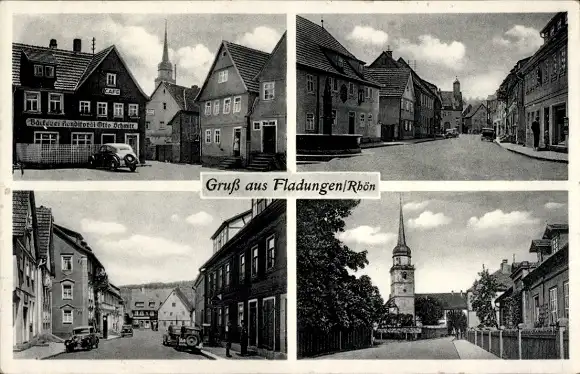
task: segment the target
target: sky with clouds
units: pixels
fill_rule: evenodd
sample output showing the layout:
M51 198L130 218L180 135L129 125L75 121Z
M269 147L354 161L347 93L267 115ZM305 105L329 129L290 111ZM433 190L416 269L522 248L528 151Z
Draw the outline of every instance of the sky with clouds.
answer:
M452 192L402 193L407 244L412 251L412 262L415 266L416 293L464 291L472 285L483 265L495 272L504 258L511 263L515 255L516 261L535 260L535 255L529 253L531 240L541 238L546 222L568 223L567 192ZM369 265L356 275L368 274L379 288L384 299L390 297L390 268L392 264L392 251L397 242L399 215L399 193L381 193L381 200L363 200L346 220L346 231L337 236L350 248L357 251L368 250Z
M35 191L36 206L51 207L55 223L81 233L94 252L105 267L111 281L118 286L128 284L151 282L166 282L184 280L194 280L198 273L198 269L212 255L213 247L210 237L224 220L250 208L252 203L248 200L202 200L195 192L53 192Z
M96 51L102 50L112 44L116 45L140 85L147 94L151 94L154 88L154 80L157 75L157 66L162 57L164 25L167 18L170 59L173 64L177 64L177 84L188 86L196 84L201 86L211 66L215 54L222 40L233 42L264 51L271 52L286 29L286 16L282 15L172 14L140 14L133 15L125 14L36 14L32 15L15 15L13 19L13 41L33 45L48 46L51 38L57 39L59 48L72 50L73 38L81 38L83 52L91 52L92 37L96 38Z
M464 98L484 98L495 92L505 77L518 60L531 55L543 44L539 32L554 14L538 13L504 14L490 14L357 14L323 15L324 27L356 57L370 64L383 51L390 47L396 60L401 56L406 60L416 60L416 69L421 77L435 84L443 90L451 91L456 75L460 81ZM303 16L320 25L321 15L312 14Z

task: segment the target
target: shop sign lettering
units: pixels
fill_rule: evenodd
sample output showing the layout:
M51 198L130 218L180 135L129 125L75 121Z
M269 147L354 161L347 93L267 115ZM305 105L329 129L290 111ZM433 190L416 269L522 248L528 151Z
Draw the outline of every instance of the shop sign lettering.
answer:
M120 95L120 89L116 88L104 88L104 94L109 95Z
M69 128L96 129L119 130L134 130L138 129L138 123L134 122L125 122L103 121L66 120L51 119L30 118L26 119L26 126L36 127Z

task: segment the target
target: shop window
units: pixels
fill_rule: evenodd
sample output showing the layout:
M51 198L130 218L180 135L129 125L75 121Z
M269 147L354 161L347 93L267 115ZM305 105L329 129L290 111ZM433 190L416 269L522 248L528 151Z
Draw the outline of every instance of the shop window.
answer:
M251 273L252 277L257 277L258 273L258 246L254 246L252 249L252 254Z
M128 113L129 117L138 117L138 104L128 104Z
M117 75L113 73L107 73L107 79L106 77L107 86L114 87L116 87L117 83Z
M40 112L40 92L31 92L27 91L24 93L25 101L25 111L32 112Z
M275 236L273 235L267 239L267 259L266 263L267 269L270 269L274 267L275 263Z
M234 103L233 112L236 113L241 112L241 97L239 96L235 97L234 98Z
M56 132L46 132L38 131L34 133L34 144L58 144L58 133Z
M107 117L107 111L108 113L107 107L107 103L105 102L98 102L97 105L97 116L100 117Z
M271 100L273 100L275 96L275 82L265 82L262 84L263 90L263 92L262 99L266 101Z
M314 91L314 77L311 75L307 75L307 92L309 93L313 93Z
M223 114L229 114L231 109L231 98L226 98L224 99L223 108Z
M71 142L72 145L89 145L93 144L93 133L72 133Z
M310 113L307 113L306 116L306 130L309 131L314 131L314 114Z
M215 129L214 132L214 143L219 144L221 143L221 130L219 129Z
M124 104L122 103L114 103L113 112L114 117L119 118L123 118L124 114Z
M79 113L82 114L90 114L90 101L80 101L79 104Z

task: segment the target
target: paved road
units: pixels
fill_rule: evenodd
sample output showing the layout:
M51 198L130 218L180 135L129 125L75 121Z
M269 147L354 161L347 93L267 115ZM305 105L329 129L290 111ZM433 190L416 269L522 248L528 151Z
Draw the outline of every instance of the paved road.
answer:
M127 169L119 169L116 171L112 171L104 169L77 168L55 169L25 169L23 176L19 170L15 170L12 178L16 181L20 180L71 181L103 181L126 180L182 180L191 181L200 179L200 172L218 172L221 170L202 167L200 165L180 164L167 163L154 161L147 161L148 166L138 167L136 172L131 172Z
M342 352L330 355L321 356L316 359L330 359L334 360L351 359L448 359L458 359L460 358L452 341L454 337L444 337L446 338L412 341L389 341L383 344L370 348L352 351Z
M166 347L162 345L162 331L140 330L134 330L134 337L128 337L109 340L105 341L101 340L98 348L88 351L79 351L71 353L66 353L56 356L50 359L58 360L79 359L83 360L96 359L200 359L204 360L208 358L198 353L182 352L178 351L171 347Z
M567 164L553 162L534 159L508 151L493 143L480 141L480 136L463 134L458 138L447 139L415 144L390 146L363 150L363 154L355 157L339 159L334 159L325 163L298 165L298 171L381 171L381 180L542 180L566 180L568 173Z

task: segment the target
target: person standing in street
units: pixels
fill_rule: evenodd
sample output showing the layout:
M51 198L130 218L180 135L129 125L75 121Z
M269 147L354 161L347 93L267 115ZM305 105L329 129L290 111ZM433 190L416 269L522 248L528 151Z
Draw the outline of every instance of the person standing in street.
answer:
M241 355L246 357L247 353L248 335L248 331L247 329L245 320L242 320L241 333L240 332Z
M228 357L232 357L230 352L232 344L233 336L233 330L231 320L227 322L226 329L226 356Z
M536 117L535 121L532 122L531 129L533 133L534 149L536 151L538 151L539 147L539 140L540 130L539 117Z

